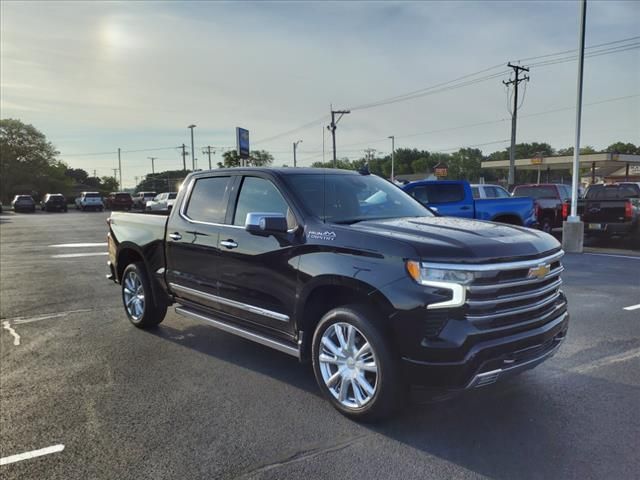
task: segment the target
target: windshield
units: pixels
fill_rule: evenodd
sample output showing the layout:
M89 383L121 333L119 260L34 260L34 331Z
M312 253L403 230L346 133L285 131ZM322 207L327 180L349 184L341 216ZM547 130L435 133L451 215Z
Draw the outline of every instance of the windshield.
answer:
M431 212L404 192L394 185L383 179L374 175L330 174L325 175L313 174L294 174L286 177L292 189L308 211L325 222L341 223L348 224L368 220L403 217L434 216Z

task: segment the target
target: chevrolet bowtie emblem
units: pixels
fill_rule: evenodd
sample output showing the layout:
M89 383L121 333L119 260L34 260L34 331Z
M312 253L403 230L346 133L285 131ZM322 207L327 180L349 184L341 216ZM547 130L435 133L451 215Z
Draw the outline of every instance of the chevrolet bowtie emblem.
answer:
M541 264L536 267L530 268L528 274L528 278L537 278L541 279L548 275L550 272L550 265L546 264Z

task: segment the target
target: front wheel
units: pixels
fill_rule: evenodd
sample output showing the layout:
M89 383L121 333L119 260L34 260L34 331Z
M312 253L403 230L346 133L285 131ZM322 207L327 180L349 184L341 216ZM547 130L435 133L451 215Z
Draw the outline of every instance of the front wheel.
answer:
M324 395L336 409L349 418L360 421L372 421L381 419L390 415L397 409L401 401L402 383L398 368L398 362L377 323L377 314L372 309L359 305L351 305L330 310L320 321L313 337L312 354L314 372L319 386Z
M166 314L167 308L166 304L159 305L155 302L150 281L143 263L138 261L127 266L123 273L121 283L123 304L128 318L136 327L144 329L156 326L162 322Z

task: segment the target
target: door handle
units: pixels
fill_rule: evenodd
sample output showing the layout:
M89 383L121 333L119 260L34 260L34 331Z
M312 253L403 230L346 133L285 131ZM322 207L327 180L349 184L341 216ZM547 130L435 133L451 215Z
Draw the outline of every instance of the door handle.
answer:
M226 247L227 249L231 249L239 247L238 246L238 244L234 241L230 239L226 240L220 241L220 245Z
M182 239L182 235L177 232L176 232L169 234L169 237L173 240L177 241Z

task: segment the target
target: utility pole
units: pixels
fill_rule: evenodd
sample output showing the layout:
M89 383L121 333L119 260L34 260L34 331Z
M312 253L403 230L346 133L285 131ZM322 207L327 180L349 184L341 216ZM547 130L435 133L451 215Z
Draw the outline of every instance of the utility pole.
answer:
M112 169L114 173L114 174L113 178L117 180L118 177L117 176L118 169L117 168L113 168L115 169Z
M208 156L208 160L209 170L213 169L212 168L211 159L211 155L212 153L215 154L215 148L213 151L212 148L214 147L208 146L202 150L203 154L205 154L205 152Z
M395 147L395 137L396 136L392 135L387 138L391 139L392 148L391 157L391 181L393 184L394 180L394 167Z
M122 149L118 148L118 162L119 168L118 166L119 176L119 189L121 190L123 189L122 180L122 176L121 157L121 150Z
M514 98L512 117L511 139L511 143L509 159L509 168L508 181L509 189L511 189L515 183L515 156L516 134L518 99L518 86L520 82L529 81L530 78L527 74L522 77L519 76L521 71L529 72L529 69L518 65L514 65L509 62L507 66L514 70L515 78L503 83L505 86L514 85L514 93L513 100Z
M372 148L368 148L364 150L366 162L368 167L369 167L370 163L370 161L374 159L375 157L376 150Z
M191 147L192 167L192 171L195 171L195 160L194 139L194 131L193 131L196 126L195 124L191 124L186 128L189 128L191 132Z
M187 157L186 147L184 143L183 143L181 147L182 149L182 154L181 152L183 164L183 169L186 173L186 155Z
M96 178L97 176L97 171L95 168L93 171L93 177Z
M298 141L293 142L293 163L294 169L297 165L296 152L298 144L302 143L302 140L298 140Z
M151 160L152 170L152 174L155 174L154 161L159 157L146 157Z
M323 126L322 129L322 161L324 165L325 159L325 130Z
M333 153L333 165L335 169L337 165L336 150L336 142L335 133L337 126L337 124L343 115L351 113L350 111L346 110L342 110L334 111L331 106L331 124L326 128L331 131L332 135ZM335 115L339 115L340 116L336 119Z

